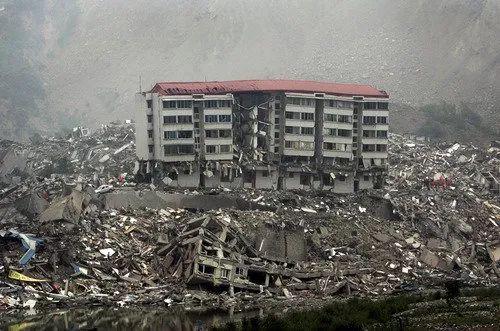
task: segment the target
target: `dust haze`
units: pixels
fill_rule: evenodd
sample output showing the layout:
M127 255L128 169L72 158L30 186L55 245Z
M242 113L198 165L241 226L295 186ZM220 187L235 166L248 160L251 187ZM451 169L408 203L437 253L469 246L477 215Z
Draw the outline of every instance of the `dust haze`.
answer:
M117 119L131 118L134 92L139 90L141 76L143 90L149 89L154 81L169 81L273 78L306 79L370 84L389 92L396 107L392 107L395 125L392 130L417 131L425 124L425 118L415 114L422 105L446 101L455 104L466 103L488 123L498 123L500 53L498 39L500 29L499 0L435 1L430 0L400 1L385 0L344 1L338 0L288 1L178 1L142 0L126 1L0 0L0 36L2 46L0 52L0 137L24 141L35 132L49 133L76 125L95 126ZM405 119L409 113L412 119L410 126Z

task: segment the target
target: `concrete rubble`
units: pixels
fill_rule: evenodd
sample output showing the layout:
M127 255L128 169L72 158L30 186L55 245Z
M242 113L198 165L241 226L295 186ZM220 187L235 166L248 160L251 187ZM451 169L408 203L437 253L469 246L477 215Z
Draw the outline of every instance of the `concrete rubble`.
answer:
M148 184L135 183L134 174L133 125L113 124L92 132L80 128L64 138L47 138L28 144L1 141L2 155L26 155L26 162L9 162L9 171L2 172L0 191L0 310L42 309L46 307L112 304L120 306L140 304L222 307L233 305L261 305L268 300L287 300L291 302L300 298L325 298L337 295L377 296L402 291L412 291L440 286L447 279L457 279L469 286L498 285L500 254L500 196L493 186L482 180L482 174L488 173L497 178L500 165L500 149L493 147L483 149L475 146L449 143L437 144L396 135L391 136L389 177L383 189L347 195L338 195L327 192L305 192L214 189L193 191L168 188L159 181Z

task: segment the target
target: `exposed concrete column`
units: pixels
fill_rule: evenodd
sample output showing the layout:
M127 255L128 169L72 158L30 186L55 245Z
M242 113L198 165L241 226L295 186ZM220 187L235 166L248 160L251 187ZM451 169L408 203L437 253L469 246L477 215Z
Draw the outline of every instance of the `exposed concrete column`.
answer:
M151 93L152 101L153 129L154 151L154 160L162 160L164 156L162 143L163 133L163 120L162 111L163 107L161 98L159 97L158 93Z
M319 98L315 99L315 152L314 156L317 173L320 181L320 185L319 189L323 189L324 184L323 179L323 140L324 142L323 136L324 114L324 100Z

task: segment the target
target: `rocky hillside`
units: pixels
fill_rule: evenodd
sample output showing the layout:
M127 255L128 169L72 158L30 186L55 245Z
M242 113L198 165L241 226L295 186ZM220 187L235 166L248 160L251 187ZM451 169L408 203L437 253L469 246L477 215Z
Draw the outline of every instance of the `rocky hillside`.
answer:
M165 0L67 0L40 0L32 7L27 0L0 0L0 35L6 56L0 56L1 79L0 100L0 137L26 138L33 128L46 130L78 124L95 125L103 121L131 117L133 93L139 90L139 76L144 90L157 80L205 80L260 78L295 78L367 83L388 91L397 102L414 106L443 100L458 103L466 100L486 118L500 119L497 113L500 97L499 70L500 0L445 0L438 3L431 0L395 1L289 0L285 1L203 0L197 1Z

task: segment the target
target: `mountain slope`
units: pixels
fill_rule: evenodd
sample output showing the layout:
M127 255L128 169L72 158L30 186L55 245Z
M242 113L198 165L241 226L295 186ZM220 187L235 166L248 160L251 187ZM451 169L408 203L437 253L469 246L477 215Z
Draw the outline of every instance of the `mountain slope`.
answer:
M500 0L433 1L429 0L400 1L284 0L271 1L217 0L184 1L178 0L143 0L125 1L73 0L69 1L41 0L44 5L41 27L42 50L32 58L42 64L34 71L44 84L45 95L43 109L59 120L54 126L69 126L79 123L90 125L119 118L131 118L133 95L139 88L139 75L144 89L150 88L152 82L170 80L205 80L268 78L312 79L372 84L387 91L399 102L416 105L443 100L455 102L466 101L476 104L482 113L495 119L500 98L499 83L500 23L498 19Z

